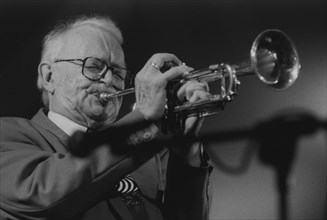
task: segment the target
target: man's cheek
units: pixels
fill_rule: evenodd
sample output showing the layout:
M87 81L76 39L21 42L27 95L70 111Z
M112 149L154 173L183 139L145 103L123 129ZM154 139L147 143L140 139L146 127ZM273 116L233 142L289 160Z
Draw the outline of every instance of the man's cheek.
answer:
M86 93L88 92L82 91L78 93L77 93L75 97L77 97L76 101L77 101L79 106L83 106L83 108L85 108L89 109L93 107L95 103L94 101L94 97L91 96L93 95Z

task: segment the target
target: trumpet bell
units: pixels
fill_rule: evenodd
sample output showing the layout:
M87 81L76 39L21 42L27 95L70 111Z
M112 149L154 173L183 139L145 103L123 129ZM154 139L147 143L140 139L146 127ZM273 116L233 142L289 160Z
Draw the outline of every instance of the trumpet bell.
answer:
M257 75L260 80L269 87L275 90L283 90L288 88L294 83L298 76L300 68L300 63L297 51L290 38L283 32L279 30L273 29L269 29L262 32L258 35L253 43L251 48L250 55L251 64L252 68Z

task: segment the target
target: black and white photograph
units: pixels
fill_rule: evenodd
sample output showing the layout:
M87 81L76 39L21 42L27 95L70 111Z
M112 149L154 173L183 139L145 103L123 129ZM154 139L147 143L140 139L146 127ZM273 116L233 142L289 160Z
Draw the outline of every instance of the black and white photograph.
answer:
M321 0L80 0L0 0L0 63L0 220L323 220L327 218L327 154L326 150L327 110L327 33L327 2Z

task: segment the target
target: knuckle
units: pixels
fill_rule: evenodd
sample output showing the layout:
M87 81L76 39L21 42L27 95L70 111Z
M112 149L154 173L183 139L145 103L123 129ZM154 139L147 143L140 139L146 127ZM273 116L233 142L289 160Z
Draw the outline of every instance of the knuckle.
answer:
M151 59L159 59L161 57L162 53L156 53L152 55Z
M203 84L199 84L198 90L200 90L204 92L208 91L207 90L207 87Z
M202 93L202 91L200 90L196 90L193 92L193 96L200 97Z
M188 93L192 92L193 90L194 89L190 86L186 86L185 88L185 92Z
M207 82L205 81L201 81L203 82L200 82L202 86L205 91L209 91L209 86Z

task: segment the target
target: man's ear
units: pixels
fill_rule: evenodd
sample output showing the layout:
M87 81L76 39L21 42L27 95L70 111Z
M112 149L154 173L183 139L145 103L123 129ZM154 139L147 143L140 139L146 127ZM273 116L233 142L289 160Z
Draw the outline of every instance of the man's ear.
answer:
M47 62L43 62L39 64L38 69L38 73L40 78L41 78L43 86L45 89L47 91L52 94L53 94L55 90L53 76L51 66L51 64Z

